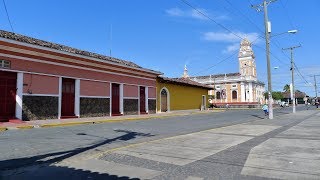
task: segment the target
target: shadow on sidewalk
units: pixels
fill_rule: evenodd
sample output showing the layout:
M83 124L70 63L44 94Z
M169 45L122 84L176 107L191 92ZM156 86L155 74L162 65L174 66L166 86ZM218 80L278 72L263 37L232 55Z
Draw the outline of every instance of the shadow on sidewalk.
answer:
M89 177L90 173L86 171L76 170L69 168L50 166L50 164L58 162L71 157L92 149L96 148L103 145L110 144L116 141L128 141L137 138L137 136L150 137L154 135L148 133L144 133L134 132L126 130L113 130L117 132L126 133L122 135L111 139L107 139L93 145L81 148L77 148L73 150L67 151L58 152L35 156L31 157L14 159L0 161L0 179L6 178L9 179L17 179L10 177L4 177L6 176L2 173L7 170L13 170L18 168L37 165L41 165L41 167L47 170L53 171L54 169L57 171L62 171L64 175L64 173L68 172L68 174L77 174L79 173ZM30 173L30 178L24 176L23 179L35 179L32 177L37 177L37 173L38 174L42 172L38 172L35 174ZM116 179L109 175L105 175L107 176L103 179L107 179L111 178ZM103 176L100 174L93 173L93 175L98 177ZM86 134L77 134L80 135L88 135ZM41 177L47 177L46 175ZM56 175L60 175L55 173L54 173ZM20 176L23 174L19 174Z

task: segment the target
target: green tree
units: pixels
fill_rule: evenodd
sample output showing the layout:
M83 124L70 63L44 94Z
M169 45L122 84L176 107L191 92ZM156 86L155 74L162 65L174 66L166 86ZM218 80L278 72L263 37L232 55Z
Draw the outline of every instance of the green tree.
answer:
M283 99L283 95L282 92L278 91L276 92L272 92L272 98L275 100L279 100ZM265 92L264 95L265 98L268 99L268 92Z
M279 100L283 99L283 95L282 92L278 91L279 92L272 92L272 95L273 99L278 100Z
M288 84L286 84L283 89L284 92L289 92L290 90L290 85Z

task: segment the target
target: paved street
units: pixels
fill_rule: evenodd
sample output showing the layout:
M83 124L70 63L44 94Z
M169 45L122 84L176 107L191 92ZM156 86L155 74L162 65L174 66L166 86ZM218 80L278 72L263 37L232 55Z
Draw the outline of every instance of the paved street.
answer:
M3 179L34 179L38 178L55 179L59 178L70 179L211 179L219 178L224 179L262 179L266 178L305 179L319 179L320 155L320 122L318 122L320 111L314 110L306 111L304 107L298 107L298 113L292 116L290 108L279 109L275 110L276 117L272 120L265 119L261 110L232 110L224 112L192 115L158 119L66 127L49 128L9 131L2 132L0 138L1 143L0 164L1 175Z

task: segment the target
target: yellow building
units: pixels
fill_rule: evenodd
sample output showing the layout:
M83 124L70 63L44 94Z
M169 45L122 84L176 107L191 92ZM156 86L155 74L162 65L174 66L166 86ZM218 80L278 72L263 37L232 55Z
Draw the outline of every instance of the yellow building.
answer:
M211 88L206 85L198 83L187 78L173 78L157 77L157 112L167 112L175 110L203 109L206 109L208 106L208 92Z

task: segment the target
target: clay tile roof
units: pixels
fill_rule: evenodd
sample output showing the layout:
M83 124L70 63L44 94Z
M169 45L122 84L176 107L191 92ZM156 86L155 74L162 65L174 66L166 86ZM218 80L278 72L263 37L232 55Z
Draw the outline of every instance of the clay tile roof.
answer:
M158 80L161 82L167 83L165 82L176 84L188 86L192 86L197 87L208 89L212 89L212 87L199 83L189 79L190 78L174 78L162 77L158 77Z
M298 91L296 91L295 94L295 98L304 98L306 95L307 97L306 93ZM284 98L291 98L291 93L289 92L284 92L282 93Z
M156 74L163 74L160 72L143 68L140 66L130 61L123 60L116 58L99 54L74 48L67 46L50 42L22 35L2 30L0 30L0 38L3 38L17 41L34 45L40 46L57 50L70 53L81 55L111 62L131 67L143 69L145 70L154 72Z
M229 73L225 74L221 74L211 75L211 78L222 78L226 76L228 77L241 76L241 74L239 73ZM210 78L210 75L205 75L207 76L194 76L189 78L204 79Z

